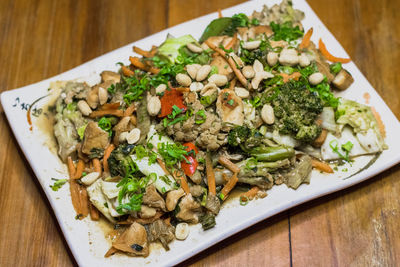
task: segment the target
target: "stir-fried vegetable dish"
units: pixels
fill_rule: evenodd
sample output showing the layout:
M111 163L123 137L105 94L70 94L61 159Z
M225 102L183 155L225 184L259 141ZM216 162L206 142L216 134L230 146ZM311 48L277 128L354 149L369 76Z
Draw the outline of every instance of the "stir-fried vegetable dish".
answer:
M101 82L93 86L73 81L65 82L54 108L55 117L54 132L58 145L58 156L68 165L69 179L57 180L51 189L56 190L68 182L77 220L89 216L93 220L105 218L120 230L106 256L121 252L133 256L148 256L150 242L160 242L167 251L171 241L187 239L190 229L189 224L201 224L204 231L215 227L219 211L233 190L241 191L238 202L243 206L258 198L263 198L274 185L284 184L293 189L310 182L310 175L313 168L326 173L334 172L331 161L351 164L357 156L378 153L385 149L383 126L369 106L334 96L337 90L346 90L353 82L353 77L345 68L349 60L331 55L321 39L318 46L311 41L313 29L304 29L301 22L305 14L293 8L290 1L284 1L280 4L255 12L250 16L241 13L233 16L216 18L207 26L199 40L190 35L168 36L164 43L147 51L135 46L129 59L130 65L121 64L118 72L102 71Z

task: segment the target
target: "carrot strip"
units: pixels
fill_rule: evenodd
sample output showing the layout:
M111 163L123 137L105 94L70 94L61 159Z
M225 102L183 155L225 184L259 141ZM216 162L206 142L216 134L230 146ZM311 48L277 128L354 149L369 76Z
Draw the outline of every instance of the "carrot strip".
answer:
M121 69L124 76L126 76L131 77L129 76L134 76L134 72L127 67L126 66L122 66Z
M310 39L313 33L313 28L311 27L306 33L303 38L302 42L299 44L298 49L300 50L308 47L310 43Z
M78 185L80 190L79 191L79 197L81 209L81 215L83 215L79 218L82 219L87 216L88 216L89 212L89 203L87 191L85 187L81 185Z
M90 216L91 220L96 221L98 221L100 216L99 213L99 212L96 207L94 207L91 203L89 206L90 212Z
M124 117L132 115L132 114L136 109L134 103L133 103L125 110L123 115Z
M115 148L116 147L112 144L108 145L104 152L103 161L103 165L104 171L108 173L109 172L108 161L107 161L111 153Z
M220 48L216 47L213 43L208 40L206 40L205 43L212 49L217 52L224 58L225 58L235 74L238 79L242 84L244 87L248 88L248 85L247 80L243 75L239 69L238 69L234 60L230 57L227 58L226 52Z
M116 110L120 107L120 103L119 102L115 102L113 103L106 103L102 105L97 109L99 110Z
M171 175L170 174L166 167L164 163L161 159L157 158L157 162L163 170L167 175Z
M102 117L108 115L116 116L119 117L123 117L123 110L118 109L116 110L97 110L90 113L89 117L91 118Z
M106 252L107 253L103 256L106 258L111 256L117 252L118 250L116 248L112 247Z
M243 198L247 200L252 200L257 194L260 189L256 186L253 187L249 190L241 195L240 198L243 199Z
M150 51L146 51L136 46L133 46L133 51L138 54L144 57L148 58L152 57L151 49Z
M82 177L83 171L85 167L85 164L83 160L81 159L79 159L79 160L76 167L76 171L74 177L74 179L80 179Z
M279 73L278 75L282 76L283 78L283 82L286 83L291 79L298 81L301 76L302 75L298 72L295 72L289 75L285 73Z
M328 173L332 173L334 172L333 170L327 163L319 161L320 160L312 159L312 167L313 167L321 171Z
M190 92L190 88L188 87L178 87L176 88L175 88L178 92L185 93Z
M151 57L154 57L156 54L158 50L158 47L154 45L152 45L152 49L150 51Z
M223 17L221 9L218 9L218 18L222 18Z
M76 170L75 166L71 157L69 156L67 159L67 164L69 175L69 176L72 180L74 176L75 178L75 174Z
M100 160L97 158L93 158L92 162L93 166L95 172L98 172L101 176L102 170L102 168Z
M134 66L145 71L150 72L154 74L157 74L160 70L158 68L150 67L147 66L143 63L142 63L138 57L129 57L129 59Z
M216 189L215 174L213 168L211 159L209 154L207 154L206 157L205 162L206 160L206 171L208 186L210 195L211 194L216 195Z
M230 81L229 88L230 90L234 90L235 84L236 86L237 78L236 77Z
M232 48L236 43L238 39L237 34L236 32L233 37L229 43L225 46L225 49L228 50Z
M227 168L234 173L238 173L240 172L240 168L226 157L222 155L221 155L218 160L219 163Z
M334 62L347 63L351 61L351 59L349 58L341 58L333 56L327 49L325 45L322 40L323 39L319 39L319 49L323 56L328 60Z
M82 214L81 209L80 198L79 185L76 181L75 179L71 178L70 180L69 178L70 187L70 191L72 204L76 213L79 215Z
M230 191L234 188L238 181L237 173L235 172L229 180L225 185L221 191L221 196L222 200L225 200Z
M384 125L380 115L373 106L372 108L371 106L371 110L378 124L378 127L380 132L383 137L386 137L386 134L385 125Z
M175 170L173 174L173 176L175 179L175 180L179 181L180 185L186 194L189 194L190 192L189 186L186 179L184 174L181 171Z

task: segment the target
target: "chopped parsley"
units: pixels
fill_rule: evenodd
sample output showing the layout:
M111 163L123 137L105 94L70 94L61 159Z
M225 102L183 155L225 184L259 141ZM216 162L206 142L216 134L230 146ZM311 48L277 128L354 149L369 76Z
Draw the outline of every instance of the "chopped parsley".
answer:
M109 118L106 117L102 117L98 122L98 126L105 131L107 131L109 134L110 137L112 134L112 124Z
M276 41L283 40L288 42L296 40L303 36L303 31L297 26L293 27L292 23L289 21L282 24L278 24L274 22L270 22L270 26L274 33L273 40Z

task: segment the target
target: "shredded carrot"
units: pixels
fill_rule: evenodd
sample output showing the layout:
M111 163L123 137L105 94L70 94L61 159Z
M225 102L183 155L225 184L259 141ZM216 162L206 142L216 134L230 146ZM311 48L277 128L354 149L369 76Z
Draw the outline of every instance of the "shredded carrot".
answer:
M369 93L367 92L366 91L363 95L363 97L365 101L366 104L370 104L369 103L371 97Z
M116 102L112 103L106 103L102 105L97 109L99 110L115 110L119 109L120 105L120 103L119 102Z
M165 224L172 226L171 225L171 217L167 217L169 218L164 219Z
M98 172L101 176L102 170L102 168L100 160L97 158L93 158L92 162L93 166L95 172Z
M75 166L71 157L69 156L67 159L67 163L69 175L69 176L72 180L75 176L76 170Z
M176 88L175 88L178 92L185 93L190 92L190 88L188 87L178 87Z
M218 18L222 18L223 16L221 10L222 9L218 9Z
M90 216L91 220L96 221L98 221L100 216L99 213L99 212L96 207L91 204L90 205L89 207L90 211Z
M235 172L229 180L224 186L222 190L221 191L221 196L222 200L225 200L230 191L234 188L238 181L237 173Z
M103 256L106 258L111 256L117 252L118 250L116 248L112 247L106 252L107 253Z
M153 45L152 44L152 49L150 51L151 57L154 57L156 55L158 48L157 46Z
M221 155L218 160L219 163L227 168L234 173L238 173L240 172L240 168L226 157L222 155Z
M76 171L74 177L74 179L80 179L82 176L85 166L85 164L83 160L81 159L79 159L76 167Z
M108 115L116 116L119 117L123 117L123 110L118 109L116 110L97 110L90 113L89 117L91 118L102 117Z
M176 170L175 172L174 170L173 176L175 179L175 180L179 181L181 187L184 191L187 194L191 193L190 192L189 186L187 182L186 178L183 172L181 171Z
M210 156L207 153L205 161L206 163L206 171L208 186L210 195L211 194L216 195L216 188L215 175Z
M235 33L231 40L224 48L227 50L229 50L229 49L233 48L237 41L238 40L237 33Z
M115 148L116 147L112 144L108 145L104 152L103 161L103 165L104 171L108 173L109 172L108 161L107 161L111 153Z
M146 51L136 46L133 46L133 51L138 54L144 57L148 58L152 57L152 53L150 49L150 51Z
M75 212L79 215L81 214L80 195L79 189L79 185L75 179L71 178L70 180L69 178L70 188L71 199Z
M229 88L230 90L234 90L235 84L236 86L237 78L236 77L230 81Z
M227 60L226 54L226 52L220 48L219 48L211 42L208 40L206 40L205 43L213 50L219 53L225 60L226 58L228 63L232 69L238 79L242 84L244 87L248 88L249 86L246 78L245 78L241 72L237 67L235 62L230 56Z
M320 160L312 159L312 167L313 167L321 171L328 173L333 173L333 170L327 163L319 161Z
M291 79L298 81L301 76L302 75L298 72L295 72L291 74L290 75L282 72L282 73L277 74L283 77L283 82L286 83Z
M157 158L157 162L166 174L168 175L170 174L166 167L164 163L161 159Z
M85 187L86 186L78 185L79 187L79 197L80 201L81 213L79 213L83 216L80 216L80 219L82 219L87 216L88 216L89 212L89 201L87 191Z
M373 106L372 108L371 106L371 110L374 116L377 121L379 129L380 132L383 137L386 137L386 134L385 125L384 125L380 115Z
M251 200L255 197L260 189L256 186L253 187L249 190L246 192L242 194L241 193L240 199Z
M306 48L309 46L311 37L313 33L313 28L311 27L306 33L304 36L302 41L298 47L299 50Z
M137 124L137 119L135 115L131 115L130 118L131 123L136 126Z
M140 60L138 57L129 57L129 59L134 66L145 71L150 72L154 74L156 74L160 71L159 69L154 67L150 67L146 65L142 62Z
M135 107L134 103L133 103L125 110L123 115L124 117L132 115L136 108Z
M352 60L349 58L341 58L333 56L327 49L325 45L322 40L323 39L319 39L319 49L323 56L328 60L332 62L348 63Z
M134 76L134 72L127 67L126 66L122 66L121 68L123 75L130 77L130 76Z

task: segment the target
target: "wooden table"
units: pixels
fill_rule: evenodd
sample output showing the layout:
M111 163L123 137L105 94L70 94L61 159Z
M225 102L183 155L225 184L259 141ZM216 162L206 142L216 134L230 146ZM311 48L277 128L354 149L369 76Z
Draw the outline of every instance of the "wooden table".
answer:
M297 207L260 223L222 242L186 261L183 265L206 266L292 266L394 266L400 262L400 167L396 166L372 179L356 186ZM240 0L218 1L193 0L139 1L103 1L1 0L0 6L0 83L2 91L33 83L68 70L104 53L163 29L221 8L225 8L241 2ZM75 264L49 204L28 163L22 154L1 109L0 120L0 216L0 266L70 266ZM400 97L398 67L400 60L400 29L397 12L400 8L400 1L322 0L309 0L311 6L348 52L354 61L397 116L400 117Z

